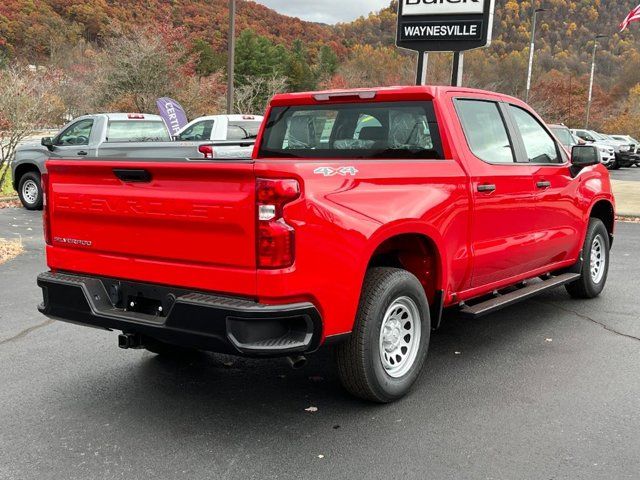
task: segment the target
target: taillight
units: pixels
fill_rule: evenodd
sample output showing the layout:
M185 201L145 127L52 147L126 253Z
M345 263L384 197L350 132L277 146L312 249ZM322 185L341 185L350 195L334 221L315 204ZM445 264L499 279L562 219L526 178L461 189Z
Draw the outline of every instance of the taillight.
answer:
M50 224L49 201L49 188L48 173L41 174L41 186L43 194L43 227L45 242L47 245L51 245L51 228Z
M257 259L259 268L272 269L286 268L293 265L295 258L295 229L285 222L284 215L284 207L300 197L300 187L298 181L291 179L258 179L256 184L257 220L258 225L257 240Z
M214 157L214 150L212 146L210 145L200 145L198 149L199 153L203 155L205 159L213 159Z

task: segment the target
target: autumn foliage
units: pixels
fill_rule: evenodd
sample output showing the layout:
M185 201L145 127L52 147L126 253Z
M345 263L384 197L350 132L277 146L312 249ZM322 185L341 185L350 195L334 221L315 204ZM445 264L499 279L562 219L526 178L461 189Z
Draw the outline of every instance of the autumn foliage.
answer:
M155 95L172 95L185 103L191 116L224 108L228 14L226 0L5 0L0 3L0 66L14 63L35 64L66 73L65 89L59 95L71 116L91 110L151 109ZM261 109L274 88L293 91L329 87L379 86L412 83L415 79L415 54L394 48L397 3L349 23L332 26L316 24L283 16L252 1L238 0L238 50L236 83L243 95L243 108ZM619 35L617 25L637 2L632 0L537 0L547 10L539 17L533 88L530 102L547 120L583 127L594 34L598 33L610 35L600 43L592 119L595 127L629 134L640 119L635 106L639 100L640 62L638 25ZM466 54L464 84L522 97L525 93L532 1L496 0L494 39L491 47ZM430 55L428 83L443 84L450 80L451 58L447 53ZM260 91L252 91L252 85L260 85Z

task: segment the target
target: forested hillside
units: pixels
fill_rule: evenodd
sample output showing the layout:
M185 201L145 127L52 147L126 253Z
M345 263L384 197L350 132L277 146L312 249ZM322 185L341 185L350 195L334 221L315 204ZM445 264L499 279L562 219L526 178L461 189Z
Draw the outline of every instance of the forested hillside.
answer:
M227 0L4 0L0 5L0 65L18 62L41 65L69 78L63 83L77 94L59 94L60 100L72 114L88 109L151 108L155 94L171 94L186 102L194 115L221 108L226 62ZM319 25L285 17L254 2L238 0L238 65L239 109L258 109L273 91L408 83L414 80L415 55L395 49L396 4L350 23L335 26ZM634 123L630 97L640 80L640 36L637 23L620 35L617 26L637 0L538 0L537 5L548 9L539 18L532 104L550 120L578 125L582 122L594 34L608 34L599 52L594 121L600 127L630 128L619 122ZM524 94L530 26L531 5L530 1L497 0L493 46L467 54L464 83L520 96ZM447 83L450 72L450 57L440 53L430 58L429 82ZM153 71L158 78L151 86L147 76ZM86 99L79 101L77 91L86 91Z

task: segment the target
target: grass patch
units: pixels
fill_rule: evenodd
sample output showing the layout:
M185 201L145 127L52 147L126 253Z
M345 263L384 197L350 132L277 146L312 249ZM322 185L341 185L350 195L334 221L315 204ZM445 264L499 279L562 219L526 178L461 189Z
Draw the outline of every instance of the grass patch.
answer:
M21 240L8 240L0 238L0 265L19 256L24 250Z
M12 183L11 172L9 171L6 176L4 181L0 186L0 197L14 196L17 194L13 188ZM2 175L2 173L0 170L0 179Z

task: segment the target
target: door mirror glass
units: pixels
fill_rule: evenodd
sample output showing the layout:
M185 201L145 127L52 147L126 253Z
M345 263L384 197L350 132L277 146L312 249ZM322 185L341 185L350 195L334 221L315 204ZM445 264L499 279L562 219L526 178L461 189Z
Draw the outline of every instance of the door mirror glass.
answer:
M583 168L589 166L598 165L601 161L601 157L600 152L597 147L588 145L579 145L573 147L572 152L572 165L576 167Z
M41 145L45 147L51 151L53 148L53 141L51 137L45 137L41 139Z

